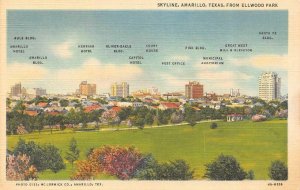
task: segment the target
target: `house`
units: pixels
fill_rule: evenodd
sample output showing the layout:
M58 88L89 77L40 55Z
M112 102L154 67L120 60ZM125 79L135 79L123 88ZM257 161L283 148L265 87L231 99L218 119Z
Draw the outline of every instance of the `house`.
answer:
M231 115L227 115L227 122L229 122L242 121L243 119L243 115L239 114L229 114Z
M60 112L56 110L51 110L53 111L48 111L44 113L54 116L56 116L60 114Z
M103 108L99 105L95 104L93 105L91 105L84 108L84 112L88 113L93 111L102 109Z
M49 105L48 104L47 102L40 102L36 105L43 108L44 108Z
M132 104L134 108L138 107L142 107L144 105L143 102L133 102Z
M117 113L118 113L123 109L121 107L115 106L111 108L111 110Z
M158 108L162 110L171 109L179 109L180 103L170 102L161 102Z
M37 110L25 110L25 114L29 115L30 116L37 116L39 114Z

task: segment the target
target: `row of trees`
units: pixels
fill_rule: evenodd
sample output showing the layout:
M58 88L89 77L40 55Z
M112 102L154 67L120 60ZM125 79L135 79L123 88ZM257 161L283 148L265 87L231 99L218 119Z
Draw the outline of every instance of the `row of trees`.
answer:
M92 112L87 113L82 110L79 112L75 112L72 108L71 111L66 114L53 115L46 113L42 112L35 116L30 116L21 112L17 111L7 112L6 115L7 120L6 129L7 134L16 134L18 126L24 126L28 133L34 130L38 130L39 132L46 126L50 127L51 133L54 126L59 126L60 129L63 130L65 129L67 124L69 124L73 126L77 125L81 122L83 127L87 127L87 122L96 122L96 128L99 128L100 116L103 110L96 110Z
M92 149L87 156L86 160L79 161L77 164L77 169L70 178L76 180L88 180L92 179L100 173L102 172L116 177L123 180L133 179L146 180L188 180L193 179L194 172L184 160L178 160L160 163L150 154L143 154L133 147L121 147L105 146L98 148ZM247 179L252 180L256 178L253 170L246 171L242 168L237 160L233 156L220 154L215 160L205 165L206 169L205 173L203 177L213 180L243 180ZM286 165L282 162L277 160L277 161L272 162L269 168L269 177L274 180L287 180L288 172Z
M74 173L71 179L78 180L87 180L92 179L100 173L102 172L111 175L115 176L119 179L123 180L134 179L132 178L143 180L188 180L193 178L193 172L190 168L188 164L183 160L177 160L169 162L159 163L155 159L151 154L144 155L137 150L133 147L123 147L103 146L105 147L96 148L91 151L86 160L79 161L77 164L77 169Z
M189 180L194 178L194 172L184 160L177 160L159 163L151 154L143 154L133 147L105 146L91 149L87 155L87 160L77 161L76 168L70 179L77 180L87 180L94 179L98 174L103 173L114 176L122 180L134 179L145 180ZM52 145L46 145L40 146L31 141L27 143L24 140L20 139L15 149L7 154L6 175L8 180L36 180L38 172L49 169L56 173L65 167L60 151ZM242 180L247 179L251 180L255 179L255 175L252 170L246 171L241 167L239 162L233 156L221 154L213 161L205 165L206 169L203 177L212 180ZM274 180L287 180L288 174L287 166L281 161L278 160L271 163L269 170L269 177ZM65 159L71 164L73 169L73 163L78 160L80 151L77 146L77 142L73 137L70 142L68 151L66 153Z
M156 121L157 125L164 125L169 123L176 124L186 120L191 126L195 125L197 121L208 119L225 119L226 115L234 113L241 114L249 118L256 114L262 114L268 117L287 117L287 114L282 113L282 110L287 110L287 101L282 102L272 101L267 103L259 99L255 100L260 104L256 105L252 108L248 107L237 107L233 108L227 107L221 107L219 110L211 108L203 108L199 110L195 110L193 104L185 104L184 108L184 112L179 110L172 109L164 110L156 110L150 109L144 106L142 107L134 108L130 107L124 108L118 113L112 110L108 110L103 113L103 110L98 110L88 113L84 112L82 106L79 112L75 112L73 108L66 114L52 115L42 112L35 116L29 116L25 114L25 107L21 100L15 107L12 112L7 112L7 134L16 134L17 128L18 126L23 125L28 132L35 130L41 131L45 125L50 127L52 133L52 128L58 124L62 130L65 129L66 124L70 124L73 126L77 125L81 123L83 127L87 127L87 122L96 122L96 129L100 128L99 123L101 122L105 122L113 126L119 126L122 121L128 121L127 126L135 126L142 128L146 125L152 125ZM61 104L68 104L64 100L60 100ZM45 100L43 99L37 99L37 102Z

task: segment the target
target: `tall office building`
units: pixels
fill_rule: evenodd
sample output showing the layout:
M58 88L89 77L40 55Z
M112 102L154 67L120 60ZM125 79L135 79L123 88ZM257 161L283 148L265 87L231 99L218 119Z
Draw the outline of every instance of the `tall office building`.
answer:
M195 99L203 97L203 84L202 86L199 82L193 81L194 82L189 82L189 83L185 85L185 97L189 99Z
M96 94L96 84L90 84L86 82L88 81L82 81L79 86L79 91L80 95L91 96Z
M261 74L259 78L259 98L268 101L280 98L281 95L280 94L281 78L279 78L277 73L273 72L265 72Z
M40 88L34 88L35 92L36 92L36 96L43 96L47 94L46 91L46 89Z
M119 84L117 83L115 83L111 85L111 94L112 96L116 96L125 98L125 97L129 96L129 84L127 82L123 82Z
M22 88L21 83L19 83L15 84L15 85L11 87L11 96L20 96L22 93Z

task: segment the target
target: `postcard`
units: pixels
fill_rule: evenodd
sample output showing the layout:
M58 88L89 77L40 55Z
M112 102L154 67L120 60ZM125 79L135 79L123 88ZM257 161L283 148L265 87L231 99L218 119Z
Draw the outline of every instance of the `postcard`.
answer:
M187 1L114 1L107 3L96 1L63 1L59 3L49 0L41 2L1 1L1 124L6 127L1 132L1 187L12 189L193 189L300 189L299 138L299 37L299 1L276 2L262 1L224 1L220 2L202 1L191 2Z

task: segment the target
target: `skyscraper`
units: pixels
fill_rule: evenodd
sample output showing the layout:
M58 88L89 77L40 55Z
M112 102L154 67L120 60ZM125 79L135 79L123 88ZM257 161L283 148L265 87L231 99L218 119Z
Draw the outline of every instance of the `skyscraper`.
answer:
M259 78L259 98L268 101L280 98L281 95L280 94L281 78L279 78L277 73L273 72L265 72L261 74Z
M22 88L21 83L19 83L15 84L15 85L11 87L11 96L20 96L22 93Z
M185 85L185 94L186 98L191 99L195 99L203 97L203 84L202 86L199 82L193 81L194 82L189 82L189 83Z
M46 91L46 89L40 88L34 88L34 89L36 92L36 96L43 96L47 94Z
M119 84L117 83L112 84L111 89L111 94L112 96L116 96L125 98L125 97L129 96L129 84L127 82L123 82Z
M88 84L87 81L82 81L79 86L79 89L80 95L91 96L96 94L96 84Z

